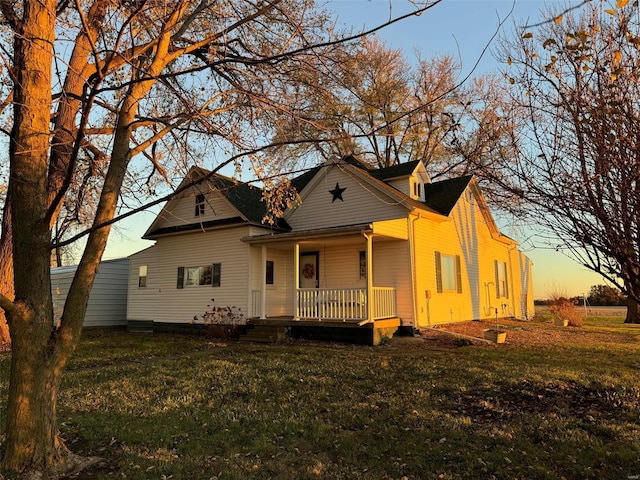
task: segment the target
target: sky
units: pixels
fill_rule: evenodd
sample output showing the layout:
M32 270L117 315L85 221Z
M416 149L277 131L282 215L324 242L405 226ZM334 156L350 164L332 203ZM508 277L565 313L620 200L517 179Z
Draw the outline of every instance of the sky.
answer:
M401 49L409 60L414 59L417 51L424 58L445 54L451 54L462 65L462 76L501 71L505 67L496 60L495 52L500 35L511 33L516 27L538 23L543 19L540 12L547 4L560 4L558 1L545 2L541 0L445 0L418 17L410 17L377 33L390 47ZM524 251L534 261L534 298L547 298L553 293L572 295L588 294L590 286L605 283L601 277L574 262L558 252L542 248L532 248ZM324 5L336 14L338 23L356 30L371 28L384 22L390 14L395 17L409 11L412 7L409 0L329 0ZM153 243L139 239L155 217L155 211L141 213L124 222L112 233L104 258L116 258L129 255L147 247ZM523 233L515 234L510 231L509 225L501 225L505 233L519 240ZM505 20L502 28L491 44L501 21Z

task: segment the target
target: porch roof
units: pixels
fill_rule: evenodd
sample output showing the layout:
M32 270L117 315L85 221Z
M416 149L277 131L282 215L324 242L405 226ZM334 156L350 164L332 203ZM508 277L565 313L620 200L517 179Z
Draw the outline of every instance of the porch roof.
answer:
M315 239L337 237L352 234L359 234L363 232L369 233L373 233L373 225L370 223L352 225L303 230L279 233L275 232L261 235L246 236L241 238L242 241L251 244L261 244L278 243L283 241Z

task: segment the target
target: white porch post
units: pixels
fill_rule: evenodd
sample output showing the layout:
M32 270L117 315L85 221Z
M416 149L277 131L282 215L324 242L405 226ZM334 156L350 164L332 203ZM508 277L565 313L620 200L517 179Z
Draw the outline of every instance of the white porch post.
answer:
M263 245L261 249L261 304L260 306L261 312L260 319L266 319L266 270L267 252L267 248Z
M256 316L256 312L253 311L253 307L252 282L253 279L252 274L252 253L253 247L250 245L248 245L247 264L247 276L248 280L247 285L247 312L250 317Z
M367 321L372 322L373 320L374 309L373 306L373 286L372 271L373 273L372 264L372 236L365 233L365 237L367 241L366 253L367 273Z
M299 320L298 301L299 275L299 262L300 248L298 243L296 242L294 246L294 277L293 300L293 304L294 320Z

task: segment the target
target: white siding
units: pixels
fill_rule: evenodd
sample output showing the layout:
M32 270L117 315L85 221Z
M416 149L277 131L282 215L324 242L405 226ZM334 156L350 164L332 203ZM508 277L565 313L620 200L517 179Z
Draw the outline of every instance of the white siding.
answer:
M405 194L405 195L410 196L412 195L412 183L416 181L414 177L402 177L404 178L389 180L388 184Z
M158 247L155 245L134 254L129 257L130 263L128 289L127 320L138 321L150 321L155 320L158 307L160 292L159 261L158 254ZM147 266L147 278L145 287L139 287L139 270L140 266Z
M244 314L248 314L248 302L247 287L249 279L248 271L249 263L249 246L239 239L249 233L247 226L205 232L197 232L160 238L157 243L159 286L159 295L154 320L159 322L180 323L189 323L206 312L214 299L217 307L237 307ZM214 287L210 285L177 287L177 275L178 267L188 267L209 265L215 263L221 263L221 287Z
M267 260L274 261L274 285L266 285L267 296L266 311L268 316L274 316L293 315L293 290L294 292L293 252L289 253L277 250L268 250L267 255Z
M411 276L411 268L409 246L409 242L398 240L390 241L373 239L373 285L380 287L394 287L396 291L397 316L402 320L402 325L413 325L413 298Z
M125 259L109 260L100 263L89 298L83 327L98 327L126 325L127 291L127 282L129 266L129 260ZM76 266L56 268L52 269L51 273L54 316L55 321L59 320L63 310L65 301L72 281L76 271Z
M211 191L198 187L195 187L187 193L171 200L165 205L156 219L153 224L153 229L203 222L226 219L240 216L237 211L219 192ZM196 195L202 193L205 195L205 208L204 215L195 216L195 207Z
M361 179L357 179L338 168L334 167L329 169L325 177L320 179L311 192L305 196L302 205L287 216L287 221L294 230L303 230L327 227L357 224L390 219L406 216L406 208L386 194ZM333 196L329 191L336 189L336 184L345 189L342 193L342 201L338 199L333 200Z

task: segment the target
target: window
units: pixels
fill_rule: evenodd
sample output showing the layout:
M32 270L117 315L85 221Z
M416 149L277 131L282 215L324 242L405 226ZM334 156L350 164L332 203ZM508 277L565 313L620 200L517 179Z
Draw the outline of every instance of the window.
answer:
M500 262L496 259L494 262L495 273L496 295L497 298L509 298L508 292L507 273L507 266L506 262Z
M413 193L415 198L420 199L422 198L422 185L420 182L416 181L413 185Z
M436 270L436 290L438 293L447 292L451 292L462 293L461 263L459 255L446 255L437 251L435 252Z
M139 267L139 272L138 285L141 289L142 288L146 287L147 277L147 267L146 265L142 265L140 266Z
M198 194L195 198L195 216L203 216L205 212L205 196L202 194Z
M220 262L215 264L195 267L178 267L178 275L177 288L181 288L194 286L209 285L216 287L219 287L221 283L221 266Z
M265 283L268 285L274 285L274 261L267 260L266 263L266 272Z
M359 251L359 276L360 280L365 280L367 277L367 270L366 255L366 251Z

